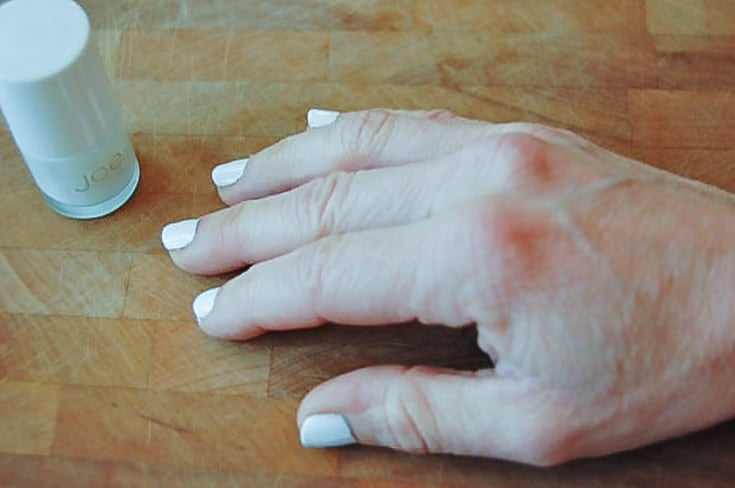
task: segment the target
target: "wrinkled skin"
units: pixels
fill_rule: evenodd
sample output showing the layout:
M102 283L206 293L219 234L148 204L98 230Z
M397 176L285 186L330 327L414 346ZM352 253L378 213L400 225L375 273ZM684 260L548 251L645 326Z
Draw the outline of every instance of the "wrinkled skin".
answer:
M252 157L240 181L218 190L227 208L201 218L193 244L170 254L177 265L191 273L212 274L253 264L250 269L227 283L218 293L213 311L199 324L206 333L225 339L247 339L268 331L314 327L327 321L364 326L411 321L455 327L477 325L479 346L496 361L496 369L472 372L390 366L362 369L321 384L304 399L298 414L300 424L311 413L342 413L359 442L417 452L441 452L502 458L543 466L628 449L709 426L735 415L735 302L731 297L735 275L735 206L731 195L613 154L570 132L534 124L492 124L460 118L444 111L410 112L376 110L344 114L333 124L292 136Z

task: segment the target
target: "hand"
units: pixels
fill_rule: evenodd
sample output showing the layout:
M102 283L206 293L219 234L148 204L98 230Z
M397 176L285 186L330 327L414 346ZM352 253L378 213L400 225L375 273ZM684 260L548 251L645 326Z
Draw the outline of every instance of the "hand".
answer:
M358 370L320 385L304 398L297 417L304 445L321 447L355 442L417 452L439 452L494 457L541 465L624 450L712 425L735 414L735 304L731 297L735 266L735 205L728 194L615 155L570 132L533 124L492 124L464 119L443 111L413 112L378 110L343 114L334 122L288 138L244 161L214 168L220 196L230 207L195 220L168 225L161 236L175 263L191 273L213 274L253 265L219 289L206 291L193 304L201 328L208 334L225 339L248 339L268 331L314 327L329 322L364 326L414 321L452 327L477 326L479 346L493 359L496 368L470 373L429 368L377 367Z

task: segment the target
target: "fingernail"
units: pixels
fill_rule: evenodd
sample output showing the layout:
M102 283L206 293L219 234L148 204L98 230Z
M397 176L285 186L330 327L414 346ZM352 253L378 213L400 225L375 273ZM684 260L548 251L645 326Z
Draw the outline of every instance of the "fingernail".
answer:
M211 173L211 177L214 184L218 187L224 187L232 185L242 177L246 166L250 158L245 158L237 160L231 161L214 167Z
M198 225L199 219L190 219L168 224L162 228L160 237L163 247L169 251L181 249L189 245L193 241Z
M318 414L307 417L302 424L300 431L300 442L305 447L311 447L318 448L343 446L357 443L347 422L343 416L338 414Z
M327 126L335 122L341 113L335 111L313 108L307 111L307 124L309 128L317 128Z
M193 302L192 305L193 312L198 322L199 323L209 315L213 308L216 297L220 289L219 287L209 289L203 292L196 297Z

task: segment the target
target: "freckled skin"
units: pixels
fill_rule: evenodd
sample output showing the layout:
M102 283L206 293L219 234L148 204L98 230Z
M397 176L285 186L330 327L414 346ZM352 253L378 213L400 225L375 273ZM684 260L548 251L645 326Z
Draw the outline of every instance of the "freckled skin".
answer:
M382 110L342 114L334 124L296 135L252 157L242 179L219 192L230 207L201 218L193 244L171 253L175 263L189 272L216 273L256 264L219 290L212 310L199 324L210 335L244 340L267 331L313 327L329 321L358 325L377 325L412 320L455 327L473 325L478 328L478 345L495 360L496 369L469 373L426 368L376 367L351 372L319 386L304 399L298 413L299 424L313 413L341 413L358 442L415 452L442 452L503 458L542 466L629 449L712 425L735 415L735 306L730 296L735 282L735 202L729 194L613 154L570 132L533 124L489 124L458 117L446 112L396 112Z

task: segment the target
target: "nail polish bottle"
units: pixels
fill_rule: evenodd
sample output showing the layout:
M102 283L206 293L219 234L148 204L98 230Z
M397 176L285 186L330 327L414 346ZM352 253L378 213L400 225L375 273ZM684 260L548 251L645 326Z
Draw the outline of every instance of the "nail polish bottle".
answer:
M109 214L124 204L134 192L139 179L139 166L98 50L91 37L91 26L86 12L73 0L11 0L0 4L0 110L32 177L48 205L59 214L75 219L89 219Z

